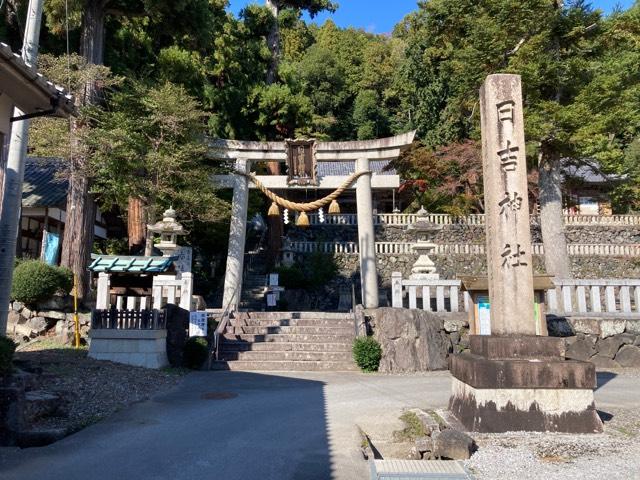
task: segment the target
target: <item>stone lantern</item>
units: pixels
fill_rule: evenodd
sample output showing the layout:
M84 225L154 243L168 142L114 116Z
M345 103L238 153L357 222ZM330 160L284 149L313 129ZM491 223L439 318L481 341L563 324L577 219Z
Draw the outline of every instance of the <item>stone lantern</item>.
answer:
M166 257L172 256L178 248L177 239L179 235L185 235L186 232L181 224L176 221L176 211L171 208L164 212L162 220L154 224L148 226L149 232L160 234L160 242L155 245L162 253Z
M418 254L418 258L412 268L412 273L410 277L416 279L439 279L439 274L436 273L436 266L429 256L435 250L436 246L432 240L436 232L440 231L443 227L428 220L428 212L422 207L417 213L416 222L408 226L407 230L415 232L416 241L413 245L413 250Z
M282 257L281 264L286 267L292 267L295 263L295 253L292 248L290 240L287 237L284 242L284 245L282 249Z

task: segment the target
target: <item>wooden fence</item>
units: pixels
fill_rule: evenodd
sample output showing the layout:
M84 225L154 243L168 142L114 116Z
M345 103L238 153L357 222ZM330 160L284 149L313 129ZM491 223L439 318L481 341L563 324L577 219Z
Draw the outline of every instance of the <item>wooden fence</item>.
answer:
M166 328L166 310L135 310L111 308L107 310L92 310L91 329L107 329L130 330L157 330Z

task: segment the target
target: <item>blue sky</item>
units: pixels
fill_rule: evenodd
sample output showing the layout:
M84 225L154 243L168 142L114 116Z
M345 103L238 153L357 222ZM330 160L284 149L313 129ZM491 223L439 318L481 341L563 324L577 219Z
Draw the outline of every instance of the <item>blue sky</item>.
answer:
M393 28L404 16L417 8L417 0L337 0L341 7L333 14L321 14L314 20L322 24L328 18L332 18L335 23L342 27L353 26L375 33L386 33L391 32ZM592 5L608 13L619 3L623 8L627 8L633 4L633 0L592 0ZM265 4L263 0L230 0L230 8L236 14L245 6L251 3Z

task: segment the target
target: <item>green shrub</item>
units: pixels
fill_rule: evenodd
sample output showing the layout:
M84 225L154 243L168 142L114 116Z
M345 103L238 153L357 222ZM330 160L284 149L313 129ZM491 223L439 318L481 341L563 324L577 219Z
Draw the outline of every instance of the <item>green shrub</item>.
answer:
M27 260L19 263L14 270L11 297L15 300L31 305L35 303L49 299L57 292L69 293L73 286L73 275L71 271L65 268L52 266L38 260Z
M6 375L10 373L12 369L12 361L13 355L15 351L16 345L12 340L4 336L0 336L0 376Z
M353 353L354 359L359 368L366 372L374 372L378 370L382 354L382 349L380 344L372 337L357 337L353 344Z
M208 344L206 338L202 337L190 337L185 344L184 349L184 365L191 369L199 369L203 364L207 358L208 354Z

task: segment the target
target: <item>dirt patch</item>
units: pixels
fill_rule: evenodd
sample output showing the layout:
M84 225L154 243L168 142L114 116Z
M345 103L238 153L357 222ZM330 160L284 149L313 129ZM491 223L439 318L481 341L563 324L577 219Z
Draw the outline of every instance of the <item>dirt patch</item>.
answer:
M33 427L54 428L64 428L71 433L100 420L134 403L145 400L175 386L185 371L173 369L153 370L88 358L86 349L65 348L48 342L39 342L28 346L17 352L14 359L17 367L34 375L38 389L58 395L64 405L64 414L40 418Z

